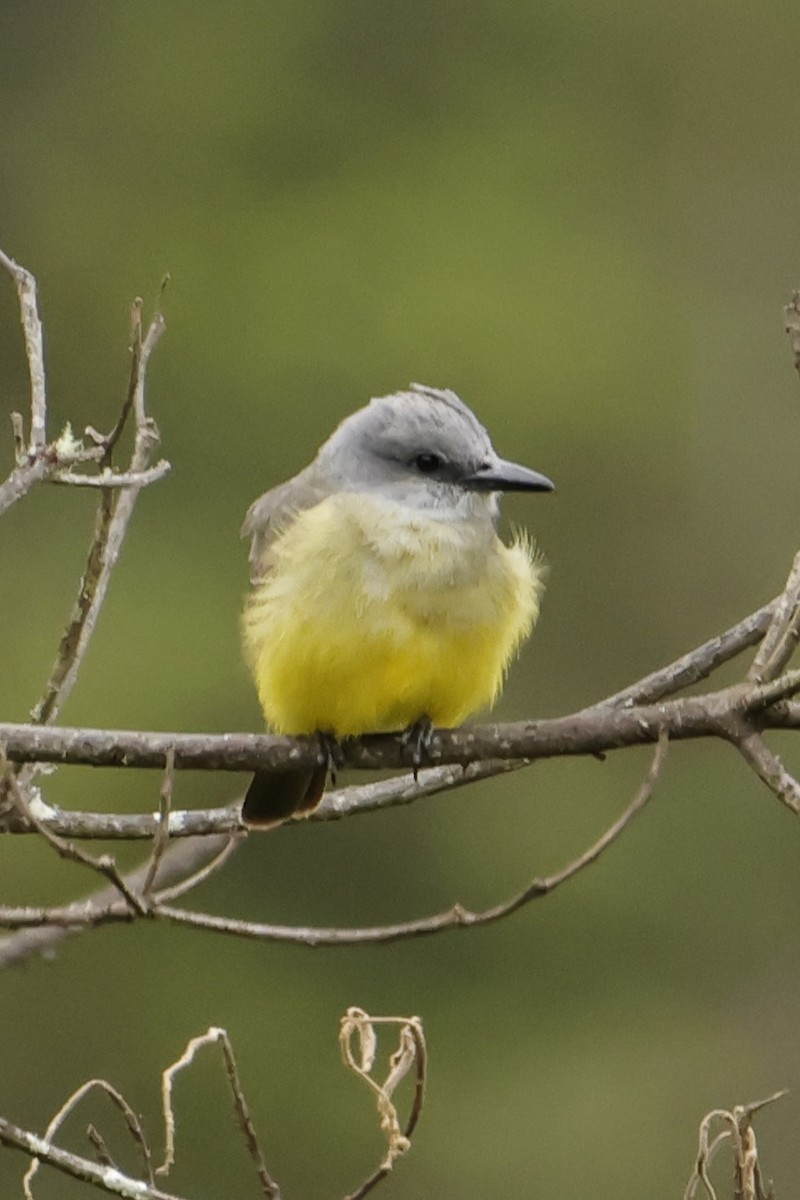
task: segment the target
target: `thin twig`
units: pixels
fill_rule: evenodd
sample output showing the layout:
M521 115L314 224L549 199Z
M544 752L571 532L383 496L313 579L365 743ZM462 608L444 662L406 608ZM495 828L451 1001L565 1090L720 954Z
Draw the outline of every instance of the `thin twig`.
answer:
M34 788L28 803L30 808L51 831L65 837L86 840L150 841L159 831L160 812L133 814L67 810L46 804L37 794L38 789ZM221 834L245 834L245 829L241 820L241 801L232 805L206 810L174 810L168 815L167 829L170 840ZM36 833L35 827L16 810L10 809L0 815L0 833Z
M98 1162L105 1166L116 1167L116 1163L106 1143L98 1129L91 1122L87 1127L86 1134L95 1152L95 1157Z
M117 561L141 485L135 485L117 493L109 487L103 489L86 567L72 613L61 640L54 665L42 696L32 713L35 722L44 724L53 720L72 690L104 602L110 578ZM131 370L123 415L107 441L107 456L114 444L116 431L128 409L133 408L136 420L135 442L128 471L139 475L147 469L151 455L158 443L158 433L154 423L147 418L144 405L144 385L149 358L165 328L163 316L157 312L142 342L140 328L135 321L131 347ZM104 465L110 465L110 459L104 458Z
M55 834L38 817L31 808L13 770L5 760L0 747L0 789L7 792L25 820L31 824L47 843L62 859L80 864L105 877L119 892L134 912L143 916L146 910L140 897L131 891L112 857L108 855L94 856Z
M148 1185L145 1181L132 1178L123 1174L115 1168L103 1166L53 1145L46 1139L16 1125L0 1116L0 1143L7 1147L14 1148L47 1164L67 1175L92 1185L108 1194L122 1197L126 1200L182 1200L179 1196Z
M8 272L16 286L25 343L25 353L30 381L30 437L26 444L23 419L19 413L11 413L15 448L15 467L7 479L0 486L0 515L25 495L37 484L67 471L72 482L81 482L84 476L71 474L75 464L92 461L98 457L97 450L86 448L73 438L68 425L60 437L48 445L46 431L47 408L42 325L38 312L37 285L33 275L0 249L0 266Z
M24 334L31 393L30 452L32 456L46 444L46 392L42 324L38 312L36 279L31 273L0 250L0 264L13 278L19 298L20 316Z
M427 1071L427 1049L423 1026L419 1017L374 1017L359 1008L350 1007L341 1022L340 1043L345 1065L370 1088L376 1098L381 1128L387 1138L387 1153L382 1163L354 1192L348 1193L344 1200L361 1200L390 1173L396 1160L410 1149L412 1135L421 1115L424 1102ZM377 1048L377 1036L374 1025L399 1025L399 1040L397 1049L390 1057L388 1074L382 1081L374 1077L375 1052ZM414 1095L408 1119L402 1129L393 1097L394 1091L414 1066L416 1070ZM354 1042L358 1047L358 1054L353 1049Z
M631 802L622 814L590 848L552 876L534 879L520 892L500 903L478 912L468 910L458 903L444 911L429 917L391 925L359 928L299 927L262 924L179 909L160 903L153 915L182 925L260 940L286 942L311 946L382 943L436 934L446 929L471 927L488 924L506 917L531 902L548 894L596 861L606 849L616 841L650 798L664 763L668 738L661 734L647 776Z
M51 1120L44 1134L44 1140L49 1144L67 1117L89 1092L99 1090L109 1098L113 1104L122 1114L131 1137L141 1154L149 1188L156 1188L151 1153L139 1118L120 1092L105 1080L100 1078L87 1081L79 1087L70 1095ZM23 1189L26 1197L32 1197L31 1184L38 1170L40 1163L39 1157L34 1157L23 1177Z
M738 1200L771 1200L772 1193L764 1190L752 1120L753 1116L759 1111L787 1094L784 1089L762 1100L728 1110L715 1109L706 1114L699 1126L698 1150L693 1171L684 1193L684 1200L694 1200L699 1186L703 1187L707 1200L717 1200L717 1193L709 1175L709 1169L720 1148L730 1142L733 1150L734 1164L734 1193ZM711 1132L714 1123L721 1123L723 1127L712 1139Z
M766 682L750 686L740 685L733 690L738 692L739 698L734 707L744 712L756 712L795 696L800 690L800 669L795 669L784 673Z
M209 861L192 873L170 887L159 888L157 895L158 903L162 904L174 900L191 891L218 872L233 854L241 843L243 835L232 835L227 838L218 853Z
M172 1094L175 1076L192 1064L199 1050L208 1045L219 1044L222 1052L226 1073L232 1096L236 1118L255 1166L263 1194L269 1200L281 1200L280 1187L268 1171L252 1121L242 1087L229 1035L225 1029L218 1027L210 1027L205 1034L192 1038L179 1058L162 1072L161 1080L162 1108L165 1132L165 1151L163 1163L156 1170L156 1174L163 1176L167 1175L175 1162L175 1120Z
M684 1200L692 1200L696 1194L698 1184L702 1185L709 1200L719 1200L708 1173L709 1169L720 1147L735 1134L735 1124L730 1113L725 1110L715 1109L706 1114L699 1127L698 1150L693 1173L688 1182L684 1194ZM712 1139L710 1133L712 1124L717 1119L729 1125Z
M256 923L176 908L164 903L158 892L146 915L186 926L260 940L285 942L313 946L389 942L438 933L442 930L488 924L509 915L530 902L546 895L594 862L621 834L650 797L664 762L668 740L665 732L660 737L648 775L630 805L590 848L553 876L533 879L525 889L503 902L482 911L474 912L457 903L449 909L427 918L391 925L361 928L299 927ZM49 924L74 928L87 928L134 919L137 914L113 898L101 906L95 900L54 908L31 907L0 908L0 928L27 929Z
M113 452L122 435L133 407L137 384L141 369L141 357L143 342L143 301L141 297L135 297L131 304L130 313L130 338L129 345L131 360L127 390L120 413L114 426L108 435L97 434L92 428L87 430L102 448L106 465L110 465Z
M708 677L721 666L761 640L780 601L780 595L728 629L687 653L671 663L590 707L618 707L636 704L652 704L664 697L697 683Z
M800 637L800 551L794 559L786 584L773 613L771 621L748 673L747 679L756 683L768 682L779 676L789 661Z
M306 816L294 822L299 825L308 820L326 822L408 804L420 799L454 791L480 781L517 771L532 764L528 759L490 760L422 769L390 778L373 781L367 784L346 786L326 793L318 807Z
M789 335L790 345L793 353L795 370L800 374L800 292L794 292L789 303L783 310L786 333Z
M412 772L398 776L345 787L326 793L316 810L289 823L300 828L306 821L329 822L411 803L416 800L459 789L481 780L518 770L528 764L526 760L501 760L423 769L415 780ZM102 813L63 809L47 805L39 799L30 802L36 813L51 831L65 837L92 840L150 840L161 828L160 813ZM241 800L223 807L203 810L171 810L166 818L167 830L170 839L225 833L235 836L251 832L241 822ZM12 811L0 816L0 832L35 833L35 827Z
M748 673L748 680L757 683L773 680L783 671L790 659L800 637L800 552L798 552L764 638ZM785 330L789 336L796 370L800 371L800 293L795 292L784 310Z
M21 964L37 954L52 954L63 940L93 925L93 916L102 924L107 913L116 912L116 919L130 920L130 911L126 902L120 901L117 887L109 886L60 910L46 909L30 910L30 916L42 918L15 923L1 922L7 928L15 928L21 931L0 941L0 969ZM186 840L170 846L160 862L156 882L156 889L164 888L166 899L173 884L196 877L205 864L214 863L224 854L226 858L231 852L230 839L223 836L208 836ZM150 867L148 862L125 875L126 884L134 893L141 888ZM64 919L52 918L54 911L59 912ZM12 910L6 909L4 915L9 916Z
M779 756L770 749L759 731L746 723L732 725L730 739L743 758L765 785L796 815L800 815L800 783L784 766Z
M53 470L53 464L43 457L37 457L33 462L16 467L0 486L0 515L21 499L38 483L49 477Z
M171 469L171 463L162 459L152 467L139 471L112 472L109 468L96 475L75 474L69 467L53 475L53 482L57 484L82 487L111 489L135 487L140 488L163 478Z
M56 927L68 930L79 930L93 928L104 924L129 923L133 918L133 913L127 902L113 899L100 906L93 897L86 902L74 902L61 906L0 906L0 927L10 930L36 931L44 927Z

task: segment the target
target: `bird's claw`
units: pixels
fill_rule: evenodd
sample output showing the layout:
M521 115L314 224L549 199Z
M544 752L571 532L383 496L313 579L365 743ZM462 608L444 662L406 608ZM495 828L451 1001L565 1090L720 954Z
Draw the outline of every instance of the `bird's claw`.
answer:
M331 785L336 786L336 772L343 767L345 759L343 750L339 739L332 733L324 731L317 731L317 737L319 745L319 766L325 766L331 777Z
M433 740L434 728L434 723L427 715L423 715L402 732L400 738L402 746L410 746L412 750L412 768L414 781L417 782L419 769L424 763Z

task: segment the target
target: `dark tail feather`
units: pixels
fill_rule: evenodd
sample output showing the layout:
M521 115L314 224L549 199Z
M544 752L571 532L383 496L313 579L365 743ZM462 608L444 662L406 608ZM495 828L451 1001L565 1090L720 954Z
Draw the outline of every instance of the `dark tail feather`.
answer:
M322 797L327 777L327 766L320 766L306 770L290 770L279 772L260 771L255 773L244 799L242 810L243 821L248 825L261 826L279 824L295 814L310 812L318 805Z

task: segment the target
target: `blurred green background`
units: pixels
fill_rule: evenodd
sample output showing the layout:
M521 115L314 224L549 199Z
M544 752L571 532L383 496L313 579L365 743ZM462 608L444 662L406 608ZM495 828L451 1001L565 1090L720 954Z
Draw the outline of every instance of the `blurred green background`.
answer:
M260 729L260 713L238 649L237 619L247 571L238 523L253 497L301 467L343 414L413 379L457 389L491 427L497 446L556 479L555 498L511 498L505 511L534 532L552 567L543 616L496 712L504 718L565 713L657 667L761 604L779 589L797 544L799 393L779 311L800 276L800 9L794 4L488 0L186 3L4 3L0 4L0 245L37 274L46 329L52 427L112 424L125 386L128 302L170 274L167 333L151 366L149 398L174 473L142 495L91 653L64 722L182 730ZM703 1113L791 1086L795 1094L760 1119L760 1147L781 1197L800 1189L800 826L723 745L677 745L652 805L598 867L499 926L395 946L343 950L272 947L157 926L100 929L1 979L0 1113L39 1130L70 1089L91 1075L111 1078L156 1127L158 1073L191 1036L216 1023L231 1031L258 1129L286 1197L341 1197L382 1154L370 1100L338 1065L337 1020L348 1005L423 1016L431 1043L429 1101L412 1151L379 1194L407 1198L578 1196L659 1200L683 1194ZM644 751L597 761L565 761L394 813L254 838L197 901L212 910L274 922L365 924L492 902L579 853L626 803L647 765ZM41 487L0 525L0 714L23 721L42 686L77 583L92 524L93 496ZM208 1062L179 1086L177 1191L199 1198L258 1194L229 1115L221 1068ZM55 902L90 890L93 878L26 840L0 844L4 903ZM157 776L69 769L48 780L47 797L64 806L139 811L157 805ZM24 408L27 388L13 287L0 287L1 409ZM174 803L199 807L233 800L242 779L181 775ZM23 1158L0 1154L0 1191L15 1196ZM77 1198L87 1192L51 1175L36 1195ZM10 430L0 464L11 467Z

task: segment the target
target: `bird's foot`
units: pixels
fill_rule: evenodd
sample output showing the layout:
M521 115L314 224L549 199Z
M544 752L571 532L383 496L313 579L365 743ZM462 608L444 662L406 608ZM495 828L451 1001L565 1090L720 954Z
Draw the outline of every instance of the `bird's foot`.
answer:
M401 744L405 746L410 746L412 750L412 768L414 781L417 781L419 768L422 766L433 741L434 730L435 726L430 717L423 715L404 730L400 736Z
M333 733L320 730L316 734L319 745L319 765L325 767L331 778L331 785L336 786L336 772L343 767L345 759L340 741Z

